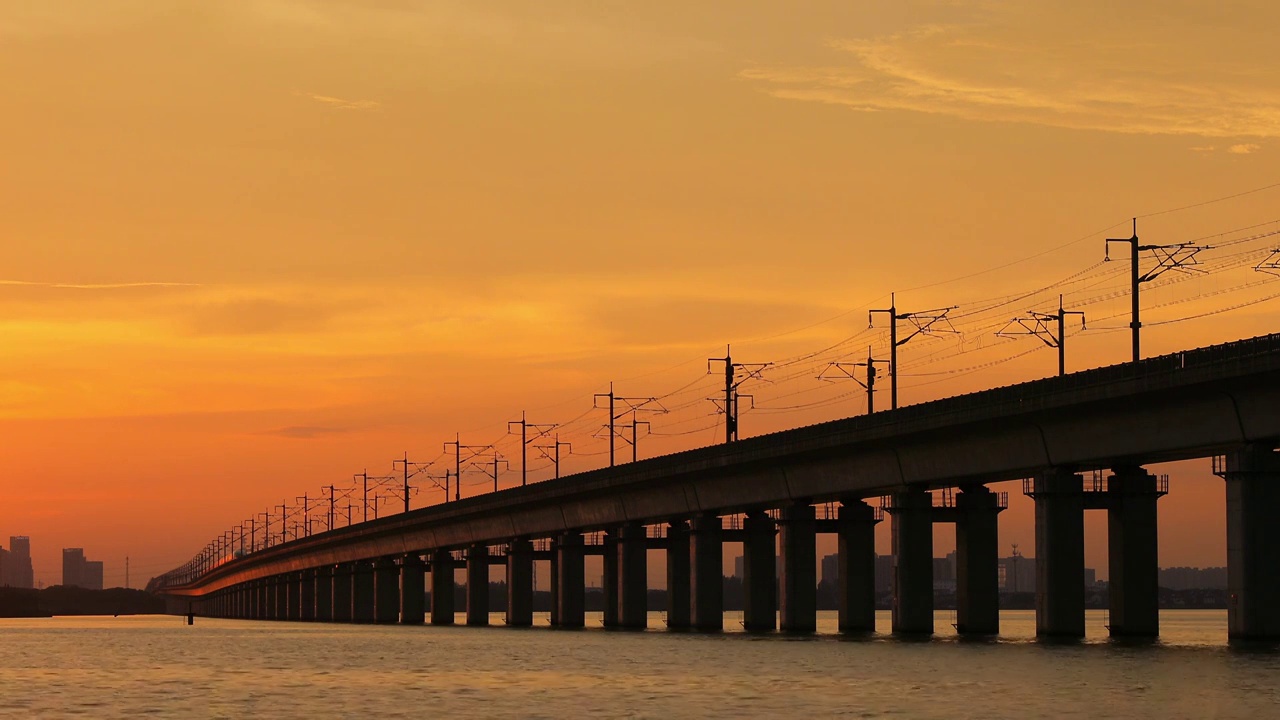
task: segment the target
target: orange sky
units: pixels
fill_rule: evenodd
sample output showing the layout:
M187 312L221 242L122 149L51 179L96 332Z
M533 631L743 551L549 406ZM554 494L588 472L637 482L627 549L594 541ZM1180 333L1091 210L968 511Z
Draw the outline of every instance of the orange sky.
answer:
M1124 220L1275 184L1280 101L1273 35L1280 13L1273 2L902 2L463 2L399 0L241 0L234 3L128 0L0 1L0 458L0 535L31 534L39 580L59 581L59 548L82 545L118 585L127 553L136 583L181 561L238 520L366 468L382 474L400 452L431 461L458 430L469 444L493 443L525 408L534 422L570 422L567 472L601 465L590 398L614 380L621 395L662 395L701 381L670 400L640 448L644 456L710 443L718 437L705 361L732 341L736 360L777 362L838 345L833 351L777 368L753 389L759 409L743 417L745 435L863 412L855 386L813 380L829 360L855 359L885 342L882 329L866 332L867 311L896 289L902 311L958 304L957 334L921 339L903 349L903 403L1050 375L1056 363L1048 349L989 366L1036 346L1036 339L1000 340L993 331L1022 310L1055 308L1059 291L1086 309L1092 329L1069 339L1073 369L1125 360L1124 263L1101 264L1104 237L1128 235ZM1150 354L1275 331L1273 303L1181 322L1153 324L1243 305L1278 291L1251 269L1275 240L1260 237L1201 256L1215 272L1144 288ZM1162 564L1224 564L1221 488L1203 463L1174 468L1174 494L1162 501ZM1140 220L1143 242L1173 243L1255 226L1214 239L1215 245L1276 231L1278 188ZM1027 501L1018 497L1002 524L1003 540L1033 547ZM1090 519L1089 564L1104 569L1102 526ZM480 493L487 480L472 473L466 490ZM1006 307L995 300L1044 289Z

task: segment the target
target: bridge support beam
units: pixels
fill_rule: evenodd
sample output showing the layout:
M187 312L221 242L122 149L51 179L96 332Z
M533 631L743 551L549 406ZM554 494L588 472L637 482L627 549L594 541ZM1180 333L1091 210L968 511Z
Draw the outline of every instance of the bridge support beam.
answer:
M743 545L743 628L749 632L773 631L776 627L777 608L776 604L777 566L775 549L776 525L773 519L763 510L749 512L743 523L744 536Z
M617 544L618 586L618 599L617 622L619 627L629 629L645 629L647 625L648 604L647 537L645 526L638 524L627 524L620 529Z
M842 500L838 513L837 533L838 537L838 628L841 633L870 633L875 631L875 509L860 500Z
M374 571L372 563L367 561L359 561L354 564L352 602L352 622L366 624L375 622L375 588Z
M315 621L315 610L316 570L309 569L300 572L299 593L299 619L303 621Z
M478 544L470 546L467 550L466 575L466 625L471 626L487 626L489 622L489 550L486 545Z
M890 512L891 518L894 569L893 588L892 631L901 634L931 634L934 630L933 611L932 495L923 489L909 489L895 494Z
M999 633L999 576L998 517L1001 509L998 496L983 485L963 486L955 498L956 516L956 629L959 634L994 635Z
M670 523L667 530L666 566L667 576L667 628L673 630L687 630L690 626L690 559L689 526L686 521L678 520Z
M376 560L373 565L374 577L374 622L380 624L395 624L399 619L400 590L399 585L399 569L391 557L383 557Z
M604 627L609 628L617 627L619 602L618 594L618 529L612 528L605 532L603 539L602 566L602 576L603 610L602 617Z
M1109 629L1111 636L1156 637L1159 630L1158 599L1158 569L1157 501L1160 496L1155 476L1136 466L1117 467L1108 479ZM1078 583L1083 585L1082 573Z
M288 599L288 587L290 579L287 574L273 576L272 580L273 592L273 612L272 619L279 621L287 620L289 614L287 609Z
M510 542L507 549L506 566L507 603L505 621L509 627L530 627L533 621L533 586L534 564L532 542L526 539L518 539Z
M584 548L583 536L579 533L566 533L557 538L555 546L554 574L553 578L556 608L553 624L558 627L569 628L580 628L584 626L584 595L585 591Z
M315 569L314 592L315 602L314 619L319 622L333 622L333 610L332 606L333 596L332 586L333 578L333 565L326 565Z
M695 517L690 524L690 572L691 620L693 628L700 631L718 631L723 629L723 570L722 519L718 516L709 514Z
M402 557L399 569L400 574L399 589L399 618L401 624L412 625L422 625L425 620L425 566L418 553L409 553Z
M353 580L354 566L350 563L340 563L334 568L331 605L333 621L345 623L353 621Z
M1276 522L1276 509L1280 507L1280 456L1271 445L1250 445L1227 455L1225 471L1227 526L1228 617L1229 638L1233 640L1280 640L1280 574L1276 568L1276 558L1280 556L1280 523Z
M788 632L816 632L817 600L816 520L814 506L802 502L783 509L779 532L781 556L779 609L781 630Z
M302 572L294 572L286 575L286 586L287 590L286 609L286 620L297 622L301 616L301 590L304 582Z
M1036 573L1036 624L1038 637L1080 638L1085 635L1084 540L1084 511L1083 480L1078 474L1066 469L1049 469L1034 478Z
M255 597L254 618L258 620L267 620L270 616L270 609L271 599L269 591L270 583L268 579L255 580Z
M455 621L455 568L452 553L446 549L435 549L431 554L431 624L436 625L452 625Z

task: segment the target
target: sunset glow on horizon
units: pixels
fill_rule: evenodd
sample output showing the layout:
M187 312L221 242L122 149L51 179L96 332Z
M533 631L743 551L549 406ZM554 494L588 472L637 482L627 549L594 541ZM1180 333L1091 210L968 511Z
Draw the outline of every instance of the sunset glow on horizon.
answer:
M443 443L493 444L511 464L500 484L519 484L520 449L506 422L559 423L565 475L608 464L595 392L661 400L638 450L642 459L720 442L724 423L713 402L724 375L708 358L774 364L746 386L755 406L743 414L743 437L865 413L865 394L855 383L818 380L831 363L887 357L888 322L870 310L955 308L942 323L900 348L902 405L1055 375L1056 353L1035 336L996 334L1030 311L1083 310L1067 329L1069 372L1128 361L1128 251L1103 241L1137 232L1144 243L1203 245L1194 268L1174 268L1142 287L1144 356L1273 333L1280 294L1280 81L1273 56L1280 6L1267 2L1163 3L816 0L800 15L787 3L386 0L247 0L231 3L60 0L0 4L0 78L8 92L0 118L0 465L7 501L0 505L0 537L30 535L37 580L57 584L63 546L105 561L107 586L121 584L129 555L133 587L186 561L210 539L257 512L361 473L390 474L395 457L452 466ZM1223 490L1205 462L1172 466L1173 490L1161 503L1161 565L1225 565ZM1019 496L1001 522L1001 547L1034 548L1030 501ZM1089 519L1088 564L1105 576L1105 520ZM463 496L491 491L492 480L477 470L463 477ZM532 453L530 480L551 478L550 461ZM413 507L439 502L443 491L427 486ZM882 375L876 410L888 408L888 379Z

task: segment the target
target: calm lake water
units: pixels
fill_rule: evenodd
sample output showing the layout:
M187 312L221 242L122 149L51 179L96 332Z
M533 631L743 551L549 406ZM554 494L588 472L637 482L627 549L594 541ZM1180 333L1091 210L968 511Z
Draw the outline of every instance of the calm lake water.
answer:
M1089 641L1065 646L1035 643L1033 612L1011 611L1002 614L1005 636L995 642L958 641L950 630L951 613L938 612L939 636L930 641L900 641L881 635L855 641L835 636L835 613L821 613L819 635L800 637L741 634L738 613L727 613L725 634L603 631L596 616L583 631L505 628L496 613L491 628L362 626L197 619L193 628L169 616L0 620L0 717L179 717L183 718L478 717L564 718L571 717L977 717L1280 718L1280 651L1226 647L1224 611L1170 611L1162 614L1164 638L1151 646L1107 642L1101 613L1090 613ZM888 630L888 613L880 614L881 630ZM650 624L661 628L661 615L654 613Z

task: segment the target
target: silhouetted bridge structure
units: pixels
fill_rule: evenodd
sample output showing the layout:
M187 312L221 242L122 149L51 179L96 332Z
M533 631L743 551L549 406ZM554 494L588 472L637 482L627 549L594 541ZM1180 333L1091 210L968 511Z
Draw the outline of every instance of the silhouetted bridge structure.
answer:
M1270 335L744 439L437 505L283 543L195 573L175 571L154 580L151 588L174 599L176 610L223 617L351 622L454 623L454 569L467 568L466 623L489 623L489 565L506 565L508 625L531 625L534 558L550 559L553 627L584 625L584 555L604 555L605 625L639 629L647 625L647 555L653 547L666 551L669 629L722 629L722 543L742 541L745 567L743 623L748 630L813 631L816 624L816 534L838 534L839 628L844 632L874 631L874 527L881 513L866 500L879 497L891 518L893 542L893 630L904 634L933 632L933 523L955 523L957 538L957 630L985 635L998 632L998 514L1007 503L986 484L1021 479L1035 503L1037 631L1040 636L1084 636L1084 511L1100 508L1108 513L1111 634L1154 637L1158 632L1157 501L1168 486L1141 466L1148 463L1210 457L1226 484L1230 635L1234 638L1280 638L1280 436L1280 335ZM958 487L940 507L930 490ZM726 528L725 517L746 517ZM424 586L431 575L430 608ZM1106 480L1087 482L1090 471Z

